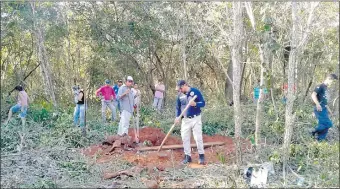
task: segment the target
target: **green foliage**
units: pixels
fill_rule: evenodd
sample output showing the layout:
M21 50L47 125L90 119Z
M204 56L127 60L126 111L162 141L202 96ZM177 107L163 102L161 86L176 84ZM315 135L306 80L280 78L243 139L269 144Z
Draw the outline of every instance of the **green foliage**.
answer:
M216 108L208 111L204 110L202 114L202 123L203 123L202 127L203 133L208 135L221 134L222 132L230 136L233 136L234 132L233 133L234 127L233 116L232 114L233 110L229 107L218 107Z
M30 185L25 185L25 184L20 187L25 188L42 188L40 189L47 188L59 188L55 182L55 181L47 179L39 179L38 181Z

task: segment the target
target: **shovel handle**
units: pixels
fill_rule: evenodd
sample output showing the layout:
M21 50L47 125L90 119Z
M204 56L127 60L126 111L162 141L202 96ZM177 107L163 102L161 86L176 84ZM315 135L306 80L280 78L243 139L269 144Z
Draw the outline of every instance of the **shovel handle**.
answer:
M175 127L176 125L176 123L174 123L163 140L158 150L156 151L159 152L164 144L168 137L171 133ZM185 108L181 113L179 117L180 119L183 115L185 111L186 112L189 107L190 107L190 103L196 99L197 98L196 94L188 103Z

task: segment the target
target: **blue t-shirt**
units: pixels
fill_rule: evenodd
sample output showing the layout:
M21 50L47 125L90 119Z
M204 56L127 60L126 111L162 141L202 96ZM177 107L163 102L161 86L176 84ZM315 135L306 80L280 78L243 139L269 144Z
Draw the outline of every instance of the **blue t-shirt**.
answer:
M328 99L327 85L326 85L323 83L319 85L314 89L314 92L318 93L317 94L317 98L321 106L322 105L327 105L328 101L327 99Z
M114 84L113 91L114 89L116 96L118 93L119 88L117 84L115 86Z
M176 117L177 117L181 114L182 110L181 110L182 102L188 102L196 95L197 96L196 100L195 98L196 106L190 106L184 116L186 117L195 115L199 115L201 112L201 107L202 109L205 105L205 101L201 93L198 89L194 88L190 88L190 91L186 94L186 100L181 100L183 101L181 102L180 96L178 99L177 97L176 110Z
M254 90L254 99L259 99L260 89L259 87L255 87Z
M255 87L254 90L254 99L259 99L260 91L260 87ZM262 92L264 93L262 94L267 94L268 92L266 88L263 88Z

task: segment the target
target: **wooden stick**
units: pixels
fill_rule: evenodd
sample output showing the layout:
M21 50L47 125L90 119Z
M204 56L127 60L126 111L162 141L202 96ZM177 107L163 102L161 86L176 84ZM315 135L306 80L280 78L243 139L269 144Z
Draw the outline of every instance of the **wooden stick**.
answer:
M176 125L176 123L174 123L170 129L166 136L163 140L160 146L159 147L158 152L159 152L164 144L168 137L171 133ZM184 110L183 110L179 116L180 119L183 115L185 111L186 112L189 107L191 102L195 100L197 98L196 94L188 103Z
M173 149L182 149L183 147L183 145L182 144L179 144L175 145L165 145L161 148L166 150ZM208 142L203 144L204 147L219 146L223 145L227 142ZM138 151L153 151L158 150L159 147L158 146L155 146L151 147L145 147L137 148ZM192 145L191 143L191 148L196 148L198 144L194 143Z

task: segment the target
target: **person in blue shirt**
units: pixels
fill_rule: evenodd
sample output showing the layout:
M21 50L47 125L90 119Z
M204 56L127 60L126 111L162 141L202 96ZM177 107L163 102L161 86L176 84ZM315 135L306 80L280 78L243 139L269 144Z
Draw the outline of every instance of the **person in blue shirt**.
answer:
M316 87L313 92L311 96L315 104L314 110L314 114L315 116L318 120L318 124L315 129L312 133L313 137L317 134L317 141L321 141L325 140L329 129L333 124L329 117L329 113L332 117L332 112L328 106L328 95L327 88L331 85L334 80L338 80L338 79L337 75L333 74L329 74L331 75L328 75L324 82Z
M185 95L178 95L176 102L176 115L175 124L178 124L182 119L181 128L181 135L183 143L184 151L185 155L184 160L181 162L185 164L192 162L191 155L191 148L190 144L191 134L191 130L193 133L193 135L196 142L199 155L199 164L205 164L204 154L204 150L202 132L201 109L205 106L205 102L203 97L200 91L196 88L194 88L188 85L185 80L180 80L177 84L176 89L179 93L179 94L183 93ZM198 97L195 100L191 102L189 107L185 113L184 111L183 117L179 117L183 110L184 104L188 104L195 95Z
M260 91L261 87L260 84L260 80L258 80L256 86L254 88L253 94L254 104L257 104L258 100L261 99L261 101L265 100L267 96L268 92L266 87L262 87L262 93L260 98Z
M118 91L119 89L123 84L122 80L117 80L117 84L114 85L113 88L115 92L115 94L118 94ZM121 110L119 100L117 97L114 103L119 112L121 113Z

